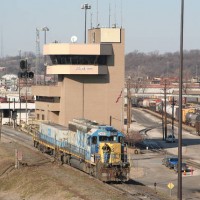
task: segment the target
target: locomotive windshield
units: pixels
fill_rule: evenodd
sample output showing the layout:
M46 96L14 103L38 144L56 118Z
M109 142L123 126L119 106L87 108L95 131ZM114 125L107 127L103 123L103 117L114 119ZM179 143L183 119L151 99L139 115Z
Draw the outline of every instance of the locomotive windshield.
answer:
M105 141L113 141L117 142L117 136L109 136L111 137L105 136L99 136L99 140L100 142Z

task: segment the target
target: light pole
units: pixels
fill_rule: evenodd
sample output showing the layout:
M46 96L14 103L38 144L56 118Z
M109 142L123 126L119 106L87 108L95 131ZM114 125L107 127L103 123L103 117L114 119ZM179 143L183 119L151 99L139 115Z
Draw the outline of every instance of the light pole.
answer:
M85 9L85 28L84 39L84 43L86 43L86 28L87 14L87 10L92 8L91 7L88 3L86 3L82 5L81 8L81 9Z
M46 32L50 30L49 29L47 26L44 27L40 30L44 31L44 44L46 44L46 40L47 36L46 38ZM45 83L46 69L47 64L46 63L46 56L44 56L44 85Z
M183 74L183 34L184 16L184 0L181 0L181 14L180 31L180 59L179 76L179 115L178 132L178 192L177 196L179 200L182 200L182 92Z

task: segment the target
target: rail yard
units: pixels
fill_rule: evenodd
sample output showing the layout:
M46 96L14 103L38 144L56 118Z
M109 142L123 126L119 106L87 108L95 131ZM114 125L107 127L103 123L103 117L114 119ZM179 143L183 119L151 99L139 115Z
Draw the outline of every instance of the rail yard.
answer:
M2 188L3 192L1 198L17 200L22 198L27 199L54 199L58 197L61 199L74 199L72 198L85 199L96 199L144 199L169 199L162 194L161 197L153 190L138 182L131 179L125 184L106 184L78 170L76 170L68 165L60 165L60 162L55 162L54 157L51 157L46 154L41 153L31 145L32 139L29 135L19 132L17 132L9 128L3 127L3 141L1 144L1 152L4 156L4 158L1 162L1 183L4 183ZM15 169L14 164L14 156L15 148L23 152L23 162L19 165L19 169Z
M90 176L65 164L61 166L61 160L43 153L34 148L31 135L22 133L9 128L3 127L2 136L1 151L5 158L1 162L2 169L0 182L4 184L2 196L1 198L12 199L12 195L8 192L12 191L12 194L16 194L13 200L22 198L27 199L41 199L41 195L45 195L42 199L54 199L58 197L61 199L69 199L74 197L82 199L94 199L94 194L96 199L146 199L170 199L167 186L168 182L172 181L175 186L172 197L176 197L176 178L177 174L161 165L161 161L166 154L176 154L176 144L166 144L158 140L158 134L162 131L155 131L156 128L159 129L159 119L154 119L155 124L150 127L144 127L139 123L133 122L132 126L139 130L141 135L144 135L143 145L148 146L148 150L144 148L141 154L133 154L133 149L128 149L128 153L130 165L130 178L128 182L115 184L114 182L107 184L98 180L92 176ZM194 179L195 181L199 176L199 164L191 159L188 159L191 155L186 153L186 157L190 166L193 166L194 174L192 177L189 172L184 178L184 180ZM19 169L15 168L14 155L15 149L23 152L23 161L20 161ZM194 199L198 199L198 193L192 194L190 192L190 196L194 195ZM37 181L38 187L39 188L29 189L33 187ZM192 151L189 144L188 144L187 148L190 153ZM143 111L133 109L135 113ZM58 184L58 190L52 189ZM93 193L92 194L88 191L92 188ZM17 184L10 184L9 180ZM20 189L21 190L16 190L18 184ZM156 189L154 185L156 182Z

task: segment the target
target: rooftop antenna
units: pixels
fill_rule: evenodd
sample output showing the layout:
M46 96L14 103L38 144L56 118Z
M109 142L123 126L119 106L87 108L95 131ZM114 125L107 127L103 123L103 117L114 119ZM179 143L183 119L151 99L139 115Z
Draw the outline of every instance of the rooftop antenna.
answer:
M98 16L98 0L97 1L97 20L96 18L97 21L96 23L98 28L99 23Z
M109 29L110 27L110 23L111 15L111 11L110 2L109 5Z
M3 30L1 30L1 58L5 57L4 56L4 52L3 41Z
M114 21L115 26L115 28L117 23L116 22L116 0L115 2L115 8L114 15L114 19L115 23Z
M122 12L123 8L122 0L121 1L121 27L122 29L123 20L123 16Z
M92 11L90 16L91 18L91 30L92 28L92 24L93 14Z

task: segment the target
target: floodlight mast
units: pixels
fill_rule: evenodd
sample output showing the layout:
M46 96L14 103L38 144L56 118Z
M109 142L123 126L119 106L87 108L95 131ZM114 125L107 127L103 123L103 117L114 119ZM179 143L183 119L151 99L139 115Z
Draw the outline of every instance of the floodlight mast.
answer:
M179 75L179 115L178 132L178 191L177 198L180 200L182 200L182 93L183 75L183 39L184 33L183 35L184 21L184 0L181 0L181 14L180 31L180 58Z
M49 31L49 28L46 26L42 28L41 31L44 31L44 46L47 42L46 39L47 41L46 37L47 39L46 32ZM47 65L46 60L46 54L44 57L44 85L46 82L46 78L45 80L46 74L46 69Z
M90 9L91 9L91 5L90 5L87 3L86 3L82 5L81 8L82 9L86 10L85 11L85 28L84 39L84 43L86 43L86 29L87 15L87 10Z

